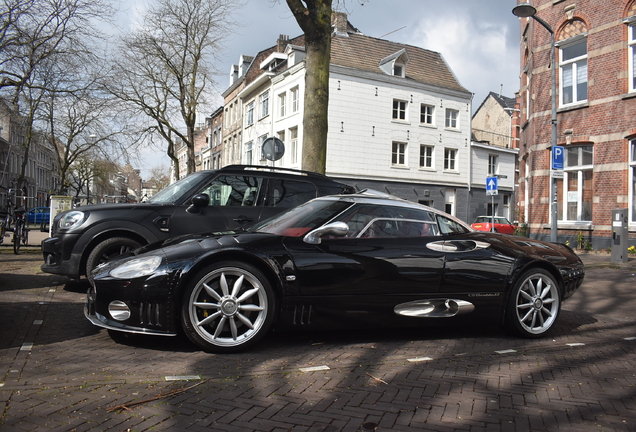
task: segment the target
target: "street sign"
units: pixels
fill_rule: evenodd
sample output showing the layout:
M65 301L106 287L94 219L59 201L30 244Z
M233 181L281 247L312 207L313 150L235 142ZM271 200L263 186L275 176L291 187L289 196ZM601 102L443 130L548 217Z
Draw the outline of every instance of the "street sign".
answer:
M486 194L487 196L494 195L498 195L498 178L496 177L487 177L486 180Z
M552 149L552 170L563 170L564 168L564 147L560 146L554 146Z

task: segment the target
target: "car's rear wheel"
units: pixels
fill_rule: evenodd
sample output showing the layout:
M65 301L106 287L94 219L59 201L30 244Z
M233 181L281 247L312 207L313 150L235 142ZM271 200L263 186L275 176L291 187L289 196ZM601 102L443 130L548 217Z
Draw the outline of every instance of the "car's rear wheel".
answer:
M87 259L86 266L86 276L91 280L91 273L98 265L128 253L140 247L142 245L135 240L125 237L114 237L103 241L100 243L92 250Z
M273 291L267 279L258 269L245 263L223 262L205 269L196 276L183 294L181 319L183 330L191 341L207 352L222 353L237 352L245 349L259 341L271 327L277 306Z
M561 301L558 284L550 273L541 269L533 269L523 274L517 282L510 295L506 317L507 328L520 336L529 338L540 337L552 328L558 317L561 307Z

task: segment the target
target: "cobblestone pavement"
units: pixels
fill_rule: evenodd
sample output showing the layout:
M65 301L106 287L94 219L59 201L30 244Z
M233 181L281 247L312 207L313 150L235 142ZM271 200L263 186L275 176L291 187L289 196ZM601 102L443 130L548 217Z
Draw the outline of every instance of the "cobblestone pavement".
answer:
M496 327L481 323L468 327L390 331L320 332L296 334L273 334L249 352L232 355L207 355L183 339L150 337L111 338L108 332L94 327L82 316L86 285L66 283L65 279L40 272L41 256L35 249L17 256L4 247L0 253L0 425L1 431L247 431L544 431L636 431L636 262L612 266L606 257L583 257L589 263L584 286L565 304L557 329L550 337L536 340L513 339Z

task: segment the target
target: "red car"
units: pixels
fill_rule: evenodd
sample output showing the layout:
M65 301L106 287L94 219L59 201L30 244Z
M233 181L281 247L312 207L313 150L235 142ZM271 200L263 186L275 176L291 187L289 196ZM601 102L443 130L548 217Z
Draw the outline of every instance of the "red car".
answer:
M517 226L512 224L507 218L498 216L494 216L494 222L495 232L506 234L513 234L517 228ZM491 231L491 226L493 218L492 216L479 216L471 226L474 229L480 231Z

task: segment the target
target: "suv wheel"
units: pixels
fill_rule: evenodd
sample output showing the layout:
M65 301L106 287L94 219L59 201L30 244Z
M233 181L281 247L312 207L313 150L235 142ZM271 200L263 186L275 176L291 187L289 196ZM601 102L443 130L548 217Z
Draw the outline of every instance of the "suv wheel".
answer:
M140 247L140 243L132 239L125 237L114 237L101 242L92 250L87 259L86 266L86 276L90 281L92 270L97 267L97 266L110 260L126 254Z

